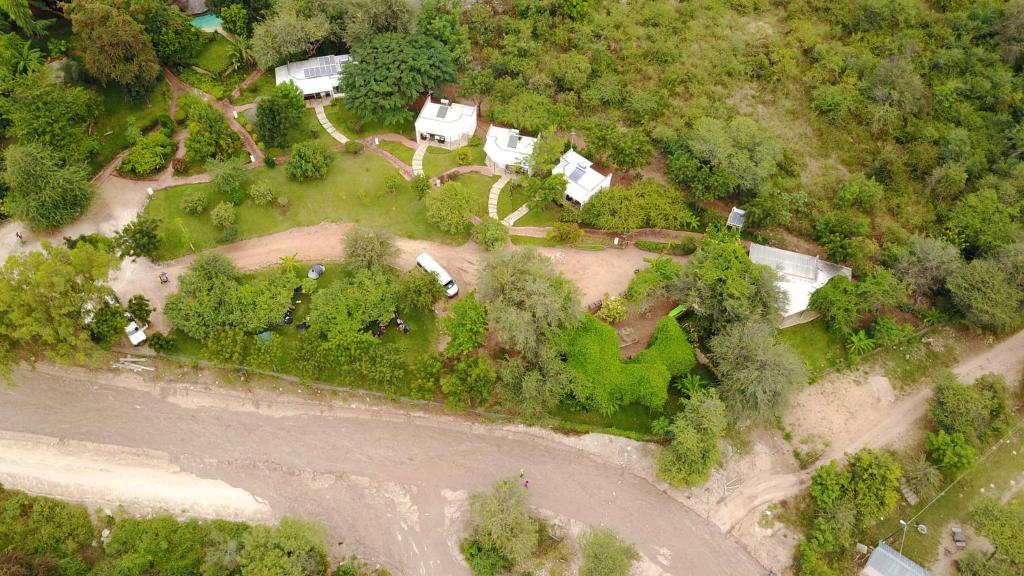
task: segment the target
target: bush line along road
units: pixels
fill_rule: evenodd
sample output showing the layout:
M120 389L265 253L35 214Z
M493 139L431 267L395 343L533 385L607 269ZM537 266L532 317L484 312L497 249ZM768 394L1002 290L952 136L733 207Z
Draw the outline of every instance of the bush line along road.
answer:
M527 472L534 505L544 513L589 525L607 525L638 547L651 574L690 574L698 576L756 576L765 572L739 544L630 469L645 464L650 449L642 443L600 435L572 438L522 427L469 424L456 419L259 392L238 393L217 387L140 380L137 376L42 367L37 371L18 371L17 387L0 390L0 483L95 505L122 501L133 511L186 508L197 515L225 515L243 520L268 520L266 507L272 516L291 515L323 520L341 551L377 559L402 574L465 574L457 546L462 533L467 493L485 489L499 476ZM9 433L39 434L51 455L34 461L35 470L7 456L34 444ZM90 472L107 467L147 482L109 485L110 478ZM90 452L78 446L63 447L68 440L106 445ZM598 456L577 448L591 441ZM149 472L170 467L173 471L163 475ZM249 503L238 491L252 495ZM129 464L115 469L110 462Z

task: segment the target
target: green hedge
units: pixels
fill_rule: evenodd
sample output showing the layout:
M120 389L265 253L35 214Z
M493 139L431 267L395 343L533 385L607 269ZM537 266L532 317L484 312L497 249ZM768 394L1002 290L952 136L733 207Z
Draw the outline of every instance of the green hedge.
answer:
M662 242L646 240L637 240L634 245L639 249L646 251L662 254L670 254L682 256L692 254L696 250L698 243L694 238L687 237L678 241L672 242Z
M673 318L667 316L659 320L648 344L648 348L630 360L631 364L657 363L665 366L673 378L689 373L693 369L697 362L693 348L678 322Z

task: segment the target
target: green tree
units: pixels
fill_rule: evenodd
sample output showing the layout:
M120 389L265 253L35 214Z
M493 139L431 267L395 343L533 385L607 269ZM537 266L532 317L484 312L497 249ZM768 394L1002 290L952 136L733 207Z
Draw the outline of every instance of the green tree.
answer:
M488 358L481 356L465 356L457 360L449 373L441 378L440 387L445 396L445 406L454 409L464 409L470 406L478 406L486 400L493 389L497 379L497 375Z
M335 158L331 151L326 145L315 142L303 142L294 145L288 162L285 166L285 172L292 179L302 181L313 179L321 179L325 178Z
M435 304L445 297L445 289L438 281L436 275L421 268L416 267L402 276L398 285L400 307L404 310L423 311L432 311Z
M719 459L718 440L727 427L726 408L714 390L703 390L697 392L685 402L683 408L674 418L670 428L671 443L657 455L658 474L660 478L676 486L690 486L704 482Z
M239 158L228 158L223 160L214 160L207 163L207 170L211 177L211 183L215 192L226 197L229 203L233 205L239 205L245 200L245 193L243 185L246 174L245 162Z
M314 332L333 342L341 342L358 331L369 325L386 323L392 321L398 302L398 291L393 278L387 273L379 269L358 270L348 282L333 284L317 291L313 298L308 318Z
M644 260L649 266L636 271L626 291L625 298L628 302L642 312L647 312L656 302L667 295L667 290L682 274L683 266L668 256L660 256L655 258L645 258Z
M634 545L621 541L610 529L603 528L591 530L581 538L581 545L583 556L583 562L579 572L579 576L628 576L634 562L641 558Z
M485 261L478 284L478 293L481 301L487 305L489 321L502 341L508 346L535 357L545 346L549 338L558 332L576 326L581 318L578 289L568 280L556 272L550 260L532 248L495 254Z
M210 219L214 226L222 230L226 230L234 226L237 220L237 213L235 207L231 204L227 202L219 202L210 212Z
M57 153L37 144L24 145L14 145L7 148L5 155L6 171L4 178L9 190L4 201L6 210L10 215L23 221L34 229L59 228L73 221L89 206L94 194L86 168L81 165L66 165Z
M143 294L136 294L129 299L126 310L137 323L141 326L147 325L151 314L155 309L151 307L149 300Z
M492 251L505 247L508 243L509 236L508 229L499 221L489 217L473 228L472 233L473 240L487 249L487 250Z
M345 106L364 122L377 122L393 124L411 117L412 113L406 106L426 90L436 90L442 82L455 81L456 69L450 50L436 40L419 34L407 35L387 33L375 36L352 50L353 61L347 65L339 89L346 94Z
M958 382L953 374L947 372L941 375L936 382L929 412L932 420L939 429L951 435L961 435L971 446L980 446L1004 431L1009 425L1011 412L1009 408L1009 394L1005 379L998 375L990 374L981 377L972 385L965 385Z
M972 509L973 522L979 533L989 540L995 549L994 560L1008 562L1019 572L1020 568L1024 567L1024 536L1021 531L1021 527L1024 523L1024 505L1019 500L1003 503L990 498L985 498ZM1007 570L1006 574L1013 573Z
M462 0L426 0L421 4L416 27L419 33L438 41L446 47L452 55L453 62L457 67L463 65L469 57L471 46L468 27L463 23L461 17L463 4Z
M159 249L161 241L159 236L160 220L141 214L114 234L114 243L121 258L153 257Z
M582 208L582 222L603 229L624 233L628 233L640 228L695 229L697 225L697 220L688 207L682 194L665 186L650 180L642 180L628 187L613 186L597 193ZM560 194L564 192L564 185L559 190Z
M973 261L957 270L947 281L947 286L954 302L963 313L967 323L975 327L996 332L1010 332L1021 324L1024 299L1024 291L1010 282L1005 273L995 261L982 259Z
M343 247L345 264L354 269L384 270L393 267L399 252L394 239L389 233L357 226L347 231L342 241Z
M772 327L763 321L754 319L729 325L712 339L709 346L711 360L721 379L719 390L723 399L733 413L751 415L768 421L786 406L792 392L807 382L808 375L803 363L787 345L777 340Z
M964 264L956 247L940 239L919 235L912 235L903 252L894 263L893 270L898 277L908 284L916 297L929 296L944 288L947 280Z
M961 247L968 256L982 256L1013 242L1020 232L1019 216L1020 212L1017 207L1005 201L993 190L982 190L962 197L949 213L945 224L947 236L951 242Z
M13 82L11 96L4 101L3 115L10 124L6 129L8 134L17 139L19 144L39 144L56 153L65 160L71 162L84 161L96 148L95 140L87 131L87 127L99 114L101 101L95 93L80 86L69 86L54 81L43 71L20 78Z
M15 352L22 352L33 357L48 357L56 361L82 361L92 348L87 333L84 329L90 305L94 310L113 292L103 283L116 263L112 255L87 243L80 243L71 250L44 243L41 250L9 256L0 270L0 369L9 367Z
M320 576L326 572L328 562L325 530L321 525L284 517L275 528L261 525L253 526L243 538L243 545L240 561L242 576Z
M463 234L470 228L472 212L471 208L472 198L468 190L457 182L451 181L429 191L425 197L426 213L427 220L444 232L455 235Z
M273 203L277 198L276 192L266 180L258 180L250 187L248 195L257 206L265 206Z
M713 332L718 331L733 322L757 318L772 319L785 307L786 297L776 283L777 275L770 267L752 264L738 238L726 232L709 233L701 242L688 265L684 267L678 279L670 288L670 294L682 303L688 304Z
M159 63L151 41L144 28L127 14L98 0L74 0L67 9L75 32L79 35L78 47L86 70L93 76L105 84L112 81L123 86L145 87L150 85L160 73Z
M925 449L928 456L928 460L950 477L955 476L973 466L977 457L976 451L967 442L963 435L959 433L949 435L944 430L940 430L936 433L929 433L926 438Z
M117 303L104 303L96 310L91 313L91 317L87 323L87 327L91 340L104 349L109 350L111 343L124 335L123 331L128 322L125 316L125 310Z
M187 111L187 122L188 136L185 141L186 153L185 159L190 162L195 161L201 162L212 159L221 159L226 157L232 148L231 130L226 120L219 110L210 104L197 98L184 98L179 101L179 105Z
M231 4L221 9L220 14L221 19L224 30L237 36L248 37L250 30L250 20L248 12L243 4Z
M351 47L356 47L371 41L378 36L389 33L406 34L411 33L414 16L412 5L402 0L349 0L344 19L344 30L342 34L342 40Z
M180 10L176 4L163 2L159 0L118 0L111 3L130 14L142 25L152 44L157 57L164 64L170 66L182 66L192 64L201 51L206 42L203 32L191 24L191 17Z
M118 173L137 176L147 176L155 173L164 168L171 159L176 149L177 145L172 139L159 132L155 132L145 136L136 141L122 161L118 168Z
M442 318L441 331L450 338L444 352L450 356L457 356L467 354L483 345L488 328L487 313L486 307L476 299L476 292L472 292L454 302L448 315Z
M512 478L505 478L496 483L489 492L480 492L470 495L470 510L472 525L470 538L477 541L483 548L495 551L508 561L513 568L523 566L536 550L538 543L538 525L529 514L529 499L527 490Z
M332 25L317 2L306 3L294 0L275 2L273 12L253 26L252 48L255 59L261 69L267 70L292 57L304 57L310 54L322 40L330 34Z
M255 130L258 138L268 147L283 147L287 142L289 132L299 126L300 121L305 110L305 105L302 92L294 83L286 82L276 86L271 94L259 100L257 107Z

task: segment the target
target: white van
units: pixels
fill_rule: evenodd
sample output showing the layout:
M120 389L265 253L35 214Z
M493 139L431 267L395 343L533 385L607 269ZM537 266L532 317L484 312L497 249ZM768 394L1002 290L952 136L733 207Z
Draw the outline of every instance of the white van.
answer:
M446 293L449 298L454 297L458 292L458 286L454 280L446 270L428 254L424 252L419 255L416 259L416 264L421 268L436 275L440 284L444 287Z

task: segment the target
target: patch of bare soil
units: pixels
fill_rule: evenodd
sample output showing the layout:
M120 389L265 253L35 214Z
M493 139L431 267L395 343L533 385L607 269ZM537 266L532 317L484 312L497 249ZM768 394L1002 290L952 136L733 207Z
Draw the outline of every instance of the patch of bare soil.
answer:
M969 524L951 523L943 527L943 535L940 543L939 558L930 568L931 572L934 576L953 576L959 573L956 563L968 553L972 551L980 553L986 557L994 551L992 544L985 538L977 534ZM955 525L963 529L967 544L964 549L957 548L954 541L951 528Z
M657 323L673 308L672 301L664 300L654 305L651 309L644 313L631 311L625 320L615 325L616 331L629 331L636 342L620 348L620 354L623 359L631 358L645 349Z

